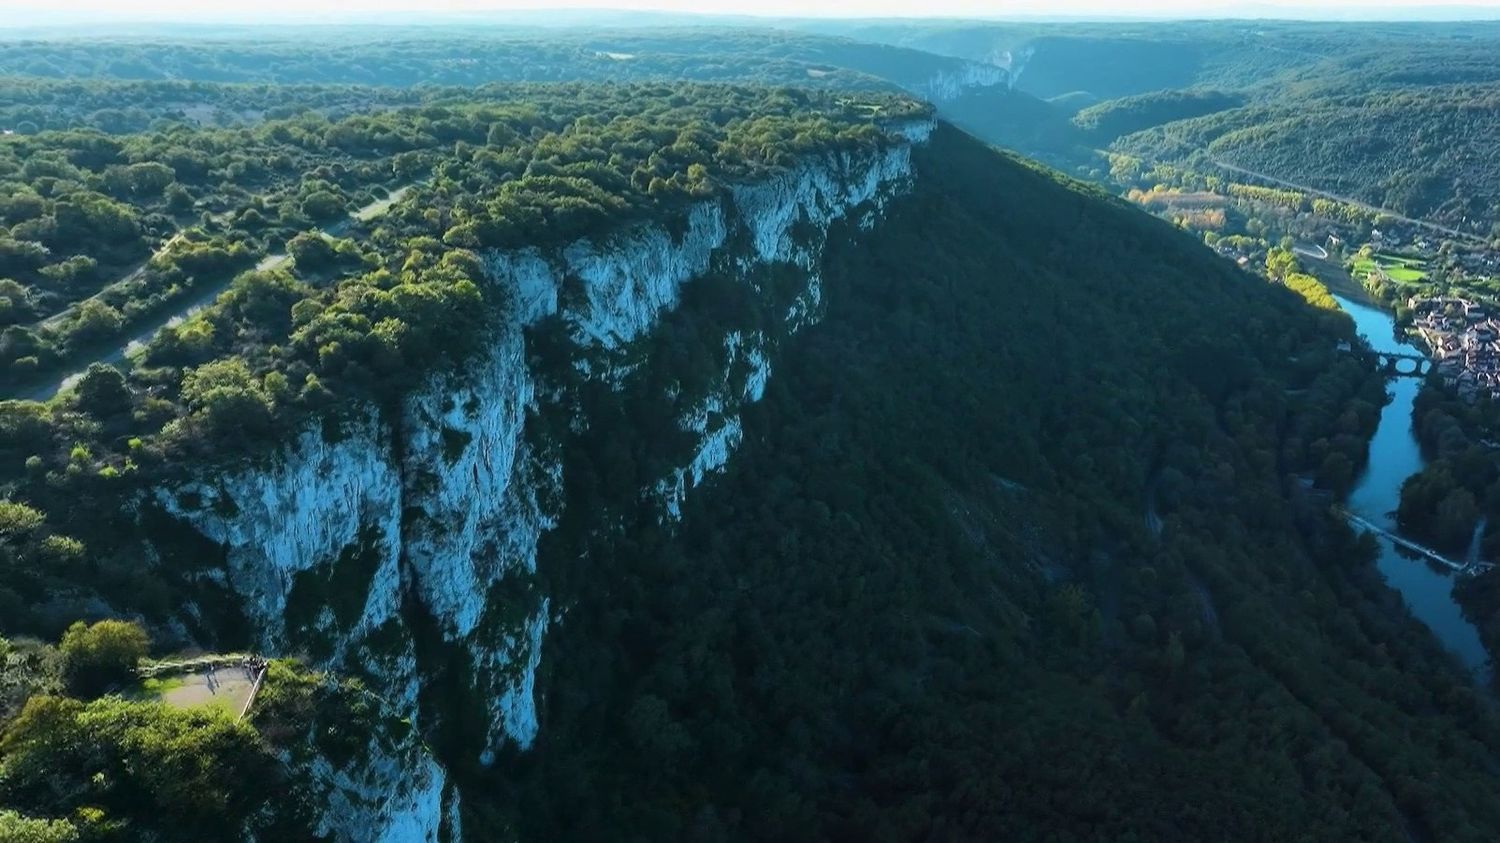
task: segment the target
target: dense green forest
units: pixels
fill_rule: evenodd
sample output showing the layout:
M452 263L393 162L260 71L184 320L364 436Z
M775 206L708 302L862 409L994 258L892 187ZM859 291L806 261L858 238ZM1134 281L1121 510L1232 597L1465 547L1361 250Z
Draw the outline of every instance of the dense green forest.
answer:
M11 381L80 345L120 332L134 320L194 287L246 267L296 234L346 215L347 209L425 171L440 140L434 134L388 132L377 138L367 116L336 121L312 115L243 129L199 131L176 128L117 136L86 129L9 136L0 141L0 189L6 194L0 209L0 275L5 278L3 363Z
M1229 109L1241 103L1241 97L1216 91L1175 91L1169 90L1129 96L1107 101L1084 109L1072 117L1073 123L1088 134L1091 141L1098 145L1103 146L1122 136L1166 123L1197 117Z
M1488 236L1500 222L1500 156L1491 140L1500 128L1500 88L1491 84L1391 89L1365 93L1286 98L1165 125L1121 140L1117 149L1156 158L1201 160L1209 171L1216 160L1349 197L1410 216L1434 219Z
M66 611L103 593L113 606L164 620L173 605L164 584L128 559L91 551L115 546L126 523L98 517L140 485L188 458L221 458L274 439L310 414L336 414L354 398L395 399L436 365L455 365L483 341L486 301L477 249L564 242L672 210L816 154L872 148L887 142L883 124L927 113L909 99L777 89L677 85L490 88L473 103L373 113L334 123L314 116L239 130L178 131L117 139L95 133L49 133L5 142L47 153L27 156L21 177L39 160L77 180L74 146L99 150L98 167L131 170L126 151L141 146L174 161L206 144L218 154L204 166L237 169L260 159L248 151L257 138L321 154L348 149L376 162L367 167L327 164L287 181L291 190L278 202L256 199L207 235L189 231L180 248L148 261L145 279L199 272L232 281L213 305L150 338L128 380L112 367L98 364L57 401L0 401L0 474L8 499L25 511L24 527L8 531L0 590L0 632L66 623ZM382 219L343 230L342 237L291 231L343 213L350 197L392 181L406 181L411 189ZM13 324L1 342L12 366L36 367L49 332ZM83 195L127 219L134 208L42 170L32 182L59 196ZM253 256L278 246L286 248L287 263L238 273L234 249ZM19 298L43 300L48 272L9 281ZM68 201L37 193L32 222L49 225ZM80 222L56 243L93 245L89 218L69 211ZM109 325L118 332L127 321L115 313Z
M680 531L657 531L591 491L624 482L610 472L642 462L650 437L627 420L571 447L569 518L548 543L543 574L579 602L550 655L547 724L536 752L514 760L521 775L485 779L514 805L487 822L515 822L524 839L727 840L740 839L1151 840L1240 839L1487 840L1498 822L1488 761L1500 736L1489 710L1367 565L1371 549L1329 518L1295 478L1339 452L1356 461L1382 401L1380 380L1332 345L1352 324L1224 265L1163 225L945 130L922 156L918 193L895 208L878 242L850 236L826 258L829 320L797 342L765 402L747 417L745 448L722 483L690 500Z

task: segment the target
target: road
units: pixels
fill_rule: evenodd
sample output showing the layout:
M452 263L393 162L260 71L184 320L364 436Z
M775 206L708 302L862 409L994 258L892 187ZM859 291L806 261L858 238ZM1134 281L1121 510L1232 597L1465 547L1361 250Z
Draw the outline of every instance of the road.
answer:
M178 325L212 303L233 282L234 273L193 293L191 297L182 301L170 312L156 316L137 329L121 344L91 359L74 364L75 368L59 378L50 378L43 384L19 390L10 397L14 400L46 401L76 383L91 365L98 363L117 365L144 348L161 329ZM374 201L353 212L349 217L322 229L324 236L338 236L355 221L365 222L380 216L408 193L414 185L409 183L391 192L387 198ZM292 261L289 254L281 252L264 257L253 267L257 271L267 271L280 268Z
M1329 259L1329 254L1325 247L1315 245L1309 246L1305 244L1296 244L1293 248L1294 254L1322 261Z
M1334 509L1340 514L1353 526L1381 535L1396 544L1460 574L1467 573L1475 569L1476 565L1483 565L1476 560L1463 562L1455 561L1431 549L1399 535L1364 518L1340 506Z
M1226 170L1258 179L1280 186L1350 205L1403 222L1439 233L1480 243L1487 243L1484 238L1432 222L1409 217L1355 199L1233 165L1218 159L1211 159L1215 165Z
M86 303L93 300L102 300L105 295L113 290L136 281L145 271L153 259L163 254L184 237L184 233L179 231L163 243L147 258L124 275L102 288L94 294L71 304L56 313L42 319L30 326L34 330L55 326L72 316ZM232 215L233 211L225 211L210 216L214 222L226 222Z

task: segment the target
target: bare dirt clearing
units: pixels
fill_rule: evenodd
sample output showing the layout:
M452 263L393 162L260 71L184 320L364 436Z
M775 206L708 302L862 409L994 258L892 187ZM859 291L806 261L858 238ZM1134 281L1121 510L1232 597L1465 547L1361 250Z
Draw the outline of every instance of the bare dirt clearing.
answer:
M156 691L162 701L176 708L191 708L205 706L220 708L237 718L245 707L255 684L255 673L252 668L239 666L224 666L201 672L185 674L157 681L161 684Z

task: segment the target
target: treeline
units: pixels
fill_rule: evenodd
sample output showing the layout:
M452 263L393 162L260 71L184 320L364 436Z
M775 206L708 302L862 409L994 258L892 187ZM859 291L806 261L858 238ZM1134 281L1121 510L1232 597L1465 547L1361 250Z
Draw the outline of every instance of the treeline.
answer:
M477 86L492 82L641 81L688 80L867 89L922 82L939 71L961 69L966 61L897 47L760 29L554 30L539 38L535 31L480 25L461 28L425 27L409 38L375 40L357 28L320 27L316 37L287 36L284 31L273 38L87 39L40 40L11 43L0 57L0 75L49 79L101 79L273 84L279 86L318 84L389 86Z
M291 118L310 110L333 120L378 108L417 104L456 92L431 89L343 85L288 85L178 81L139 81L60 79L12 77L0 81L6 99L0 103L0 127L23 136L49 130L94 129L111 134L132 134L179 125L228 128Z
M1500 430L1500 407L1487 394L1470 403L1447 389L1428 385L1418 394L1413 411L1413 427L1427 459L1426 465L1403 484L1397 514L1402 530L1456 557L1464 558L1477 537L1479 559L1500 559L1500 452L1495 449L1494 431ZM1454 589L1467 617L1474 623L1488 652L1500 654L1500 568L1474 577L1458 577Z
M1398 515L1402 528L1445 551L1461 554L1468 546L1481 517L1494 519L1494 524L1484 533L1482 551L1487 558L1500 557L1500 455L1484 441L1488 431L1500 429L1500 412L1487 397L1471 404L1448 390L1430 387L1422 389L1414 405L1413 428L1429 461L1422 471L1408 479L1402 488Z

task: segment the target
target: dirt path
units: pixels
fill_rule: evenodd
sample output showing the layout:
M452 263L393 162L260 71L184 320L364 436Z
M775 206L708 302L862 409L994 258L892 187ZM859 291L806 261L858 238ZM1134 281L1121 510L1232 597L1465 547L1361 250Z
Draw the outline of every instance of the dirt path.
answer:
M154 317L131 333L122 343L88 360L75 363L67 373L16 392L11 398L40 402L49 400L59 392L72 386L81 378L89 366L95 363L120 365L126 358L144 348L160 330L178 325L212 303L232 282L236 275L232 274L205 287L177 305L172 311ZM355 221L365 222L381 216L412 189L415 183L395 189L388 196L365 205L346 218L323 228L324 236L338 236ZM285 251L264 257L253 268L258 271L269 271L285 266L292 259Z
M125 285L131 284L141 277L152 260L168 251L186 235L183 231L178 231L165 241L144 260L125 274L106 285L92 295L71 304L59 311L34 323L30 327L35 330L54 326L61 323L78 312L84 304L90 301L98 300L102 301L105 295ZM233 215L232 210L211 215L210 219L217 223L225 222Z

